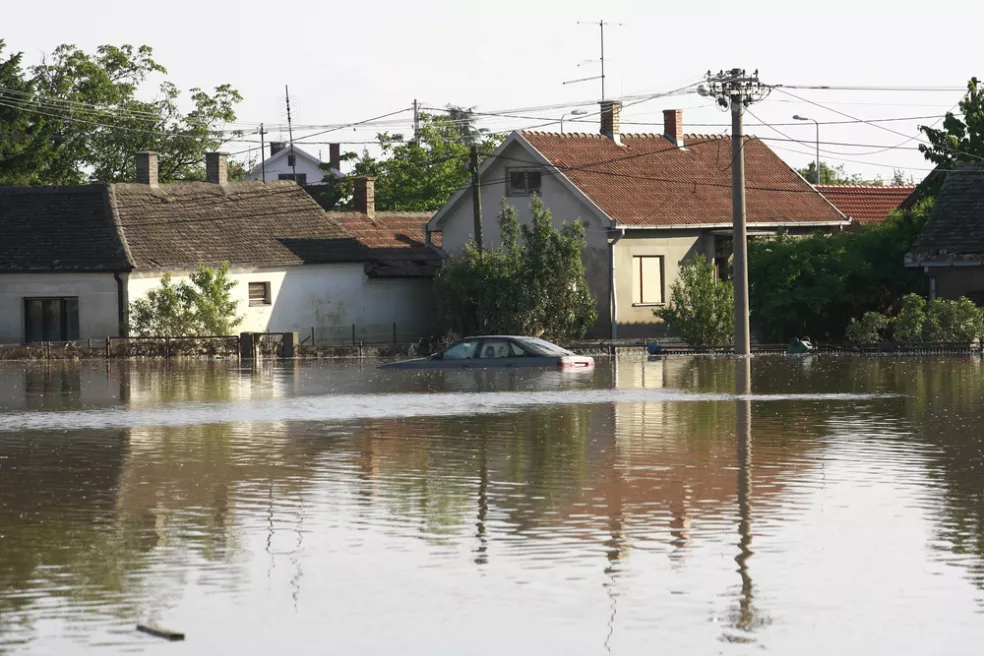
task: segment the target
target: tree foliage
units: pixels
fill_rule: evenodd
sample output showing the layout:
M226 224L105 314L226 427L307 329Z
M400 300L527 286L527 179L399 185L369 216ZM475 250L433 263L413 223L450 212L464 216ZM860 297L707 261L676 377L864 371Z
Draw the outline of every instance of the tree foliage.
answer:
M882 340L889 326L895 341L903 343L936 342L956 342L969 343L984 335L984 310L966 298L954 300L936 299L928 303L919 294L909 294L903 297L899 313L894 317L875 312L866 312L860 321L852 319L847 331L847 337L852 343L866 344L875 343Z
M846 329L846 336L849 341L856 344L874 344L882 341L883 336L883 332L888 326L890 322L889 318L881 313L868 311L863 314L860 321L854 318L852 318Z
M515 334L534 335L560 341L581 337L597 318L596 300L589 290L581 257L586 241L583 225L578 220L557 230L553 227L551 213L535 195L531 202L532 222L521 226L516 211L502 199L498 220L502 243L480 252L473 240L469 241L460 253L450 258L437 280L435 289L442 315L457 335L490 334Z
M820 165L820 179L819 184L863 184L881 186L885 184L884 180L880 176L870 179L866 179L860 174L850 174L846 172L844 165L832 166L821 160ZM817 184L816 163L811 161L808 166L797 171L811 184ZM895 170L891 184L905 184L903 171Z
M842 339L850 320L868 311L887 312L893 309L899 298L910 292L922 292L926 281L920 270L903 268L904 256L921 230L933 203L925 201L911 210L895 213L883 223L861 226L857 231L832 234L819 233L799 238L785 235L749 242L750 309L753 327L763 341L785 342L791 337L809 335L813 338L834 341Z
M654 310L654 314L667 322L669 329L678 335L690 346L725 345L732 343L734 334L734 291L732 283L719 280L715 274L713 264L702 254L681 264L679 278L671 284L669 304L665 307Z
M222 125L236 120L235 107L241 100L240 94L228 85L217 86L211 93L197 87L190 90L191 111L185 113L180 109L181 93L176 85L166 80L160 83L155 100L140 100L137 93L150 76L165 74L167 70L153 59L153 50L147 46L99 46L93 55L67 43L58 47L25 73L20 52L3 60L0 41L0 83L16 93L3 92L0 120L0 184L80 184L89 181L116 182L133 181L135 173L134 152L149 150L158 152L160 181L205 180L204 155L237 134L222 132Z
M359 158L353 153L346 153L346 159L355 161L350 177L337 183L337 196L340 203L351 197L354 177L375 176L375 204L377 210L396 211L429 211L441 208L458 189L467 184L470 179L469 161L471 144L478 146L480 161L492 153L502 140L500 135L489 135L475 126L475 115L468 109L450 106L447 114L420 114L416 137L408 140L401 134L379 133L377 137L382 151L380 157L373 157L365 150Z
M949 169L959 162L980 162L984 157L984 90L975 76L968 81L967 92L959 104L960 113L962 118L950 112L946 113L941 127L919 126L920 131L924 134L931 144L920 144L919 149L927 159L943 169Z
M231 293L237 282L228 279L229 264L225 263L216 270L203 265L191 274L189 282L174 283L169 273L163 274L160 286L150 290L145 298L138 299L130 304L131 330L138 336L184 336L229 335L244 319L236 314L237 304Z

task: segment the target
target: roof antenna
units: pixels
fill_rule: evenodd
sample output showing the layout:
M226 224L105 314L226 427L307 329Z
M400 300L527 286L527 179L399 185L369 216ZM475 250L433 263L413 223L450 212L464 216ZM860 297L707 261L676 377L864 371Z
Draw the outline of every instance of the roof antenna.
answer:
M604 29L606 25L611 26L622 26L622 23L613 24L600 20L596 22L592 21L578 21L579 25L587 24L594 25L598 25L600 29L600 60L587 60L578 65L579 67L586 64L595 63L600 63L601 74L597 76L591 76L563 82L563 85L599 79L601 80L601 100L605 101L605 58Z
M290 155L289 160L292 171L293 180L297 182L296 165L296 159L294 151L294 147L292 133L292 126L290 104L288 85L285 85L285 91L287 115L289 135L290 151Z

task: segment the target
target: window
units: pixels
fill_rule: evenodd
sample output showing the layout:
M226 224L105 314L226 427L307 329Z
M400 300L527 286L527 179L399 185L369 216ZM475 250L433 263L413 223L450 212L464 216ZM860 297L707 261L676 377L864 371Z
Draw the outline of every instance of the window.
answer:
M979 307L984 307L984 290L977 290L973 291L969 291L965 296Z
M65 297L63 298L25 298L25 342L32 343L47 341L51 342L68 341L74 341L79 339L78 297Z
M474 358L478 340L465 340L449 346L442 354L442 358L450 360L455 359L469 359Z
M271 304L270 297L270 291L269 282L250 282L248 286L249 302L249 306L263 306Z
M649 305L660 304L664 303L663 286L663 256L634 256L632 260L633 292L633 305Z
M527 355L519 345L507 340L491 339L483 340L481 351L481 358L485 359L490 358L500 358L523 357Z
M298 185L303 185L307 184L306 177L306 173L300 173L295 175L291 173L282 173L278 175L278 180L292 180L296 181Z
M296 159L295 155L291 154L288 154L287 159L287 166L292 167L296 166Z
M529 196L533 194L539 194L541 190L542 176L541 171L537 169L507 169L507 196Z

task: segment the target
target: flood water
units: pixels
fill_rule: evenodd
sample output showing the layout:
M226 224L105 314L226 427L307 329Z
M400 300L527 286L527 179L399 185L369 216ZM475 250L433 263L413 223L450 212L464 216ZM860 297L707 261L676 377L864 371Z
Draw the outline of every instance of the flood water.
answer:
M744 363L726 358L600 359L594 372L377 371L372 365L302 362L245 369L231 363L3 365L0 369L0 654L148 653L529 654L980 654L984 640L984 370L980 357L757 357L750 362L750 394L743 396ZM137 622L184 632L186 642L171 643L134 631Z

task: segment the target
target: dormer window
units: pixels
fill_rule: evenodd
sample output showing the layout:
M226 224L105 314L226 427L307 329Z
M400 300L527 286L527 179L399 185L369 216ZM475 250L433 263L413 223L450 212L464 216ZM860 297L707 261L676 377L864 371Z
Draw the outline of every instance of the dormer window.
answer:
M521 169L511 168L507 170L507 196L529 196L541 193L542 174L539 169Z

